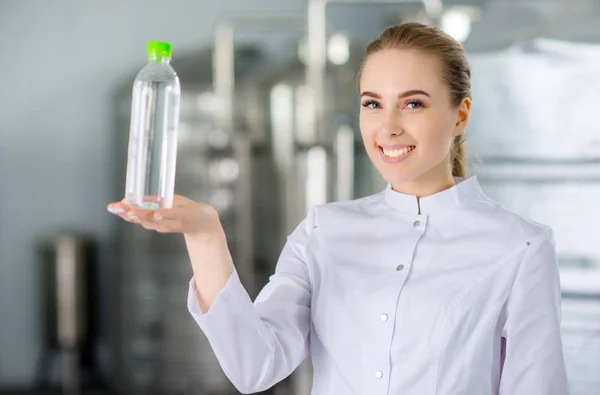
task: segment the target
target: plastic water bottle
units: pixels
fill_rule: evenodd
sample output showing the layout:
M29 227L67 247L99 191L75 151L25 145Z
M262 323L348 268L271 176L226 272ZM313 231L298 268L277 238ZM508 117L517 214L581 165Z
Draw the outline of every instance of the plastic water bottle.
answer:
M133 86L133 91L127 165L125 200L127 204L148 209L171 208L173 203L176 165L180 96L180 85L178 76L170 64L171 56L171 44L159 42L149 42L147 46L148 64L138 73Z

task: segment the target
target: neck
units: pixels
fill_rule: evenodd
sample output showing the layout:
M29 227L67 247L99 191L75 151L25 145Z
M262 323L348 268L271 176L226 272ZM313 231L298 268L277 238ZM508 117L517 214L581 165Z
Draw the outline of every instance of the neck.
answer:
M454 178L452 174L449 158L447 158L437 166L413 180L404 183L392 184L392 190L408 195L416 196L417 198L429 196L447 189L455 185Z
M161 57L153 56L148 58L149 63L158 64L165 64L170 63L170 60L172 59L165 57Z

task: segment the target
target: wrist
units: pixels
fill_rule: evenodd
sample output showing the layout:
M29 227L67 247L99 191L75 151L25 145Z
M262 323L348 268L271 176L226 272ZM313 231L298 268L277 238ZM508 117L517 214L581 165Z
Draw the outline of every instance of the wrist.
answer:
M221 225L219 220L217 218L213 223L209 224L199 231L185 232L184 236L186 243L199 244L211 244L216 242L225 241L226 237L224 230Z

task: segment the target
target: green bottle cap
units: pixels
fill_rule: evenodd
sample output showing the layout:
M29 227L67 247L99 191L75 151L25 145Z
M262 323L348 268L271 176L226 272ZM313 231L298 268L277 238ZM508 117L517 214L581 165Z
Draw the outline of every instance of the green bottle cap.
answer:
M147 57L158 57L171 58L172 48L169 43L161 42L148 42L147 47Z

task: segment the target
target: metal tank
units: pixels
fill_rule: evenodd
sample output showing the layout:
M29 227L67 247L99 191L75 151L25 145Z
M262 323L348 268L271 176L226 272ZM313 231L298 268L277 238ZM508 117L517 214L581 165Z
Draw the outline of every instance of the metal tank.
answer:
M277 211L283 214L284 219L277 231L278 244L280 249L286 233L290 231L305 214L305 209L313 204L324 203L333 195L341 199L352 199L355 195L354 179L355 173L353 162L356 155L362 155L362 148L358 145L361 136L356 128L358 101L354 88L358 59L348 59L343 65L335 65L328 74L326 107L333 120L332 131L325 141L311 133L309 122L314 115L310 91L305 81L306 67L299 56L280 67L272 68L254 76L239 88L236 94L240 99L241 119L248 131L254 150L267 152L273 167L270 176L276 179L277 190L269 190L259 187L253 188L257 201L275 199L281 207ZM326 169L338 159L344 174L325 174ZM264 174L255 174L254 182L266 181ZM316 183L323 178L327 183L327 190L320 189L321 184ZM301 42L293 45L301 47ZM360 177L361 182L366 177Z
M93 343L98 340L98 308L96 276L98 268L96 258L97 246L93 239L75 232L61 232L39 243L39 253L41 274L43 317L43 351L36 367L36 390L61 389L64 395L78 395L85 392L90 388L103 386L98 365L96 363L96 351ZM60 383L54 382L55 376L57 357L60 357Z

